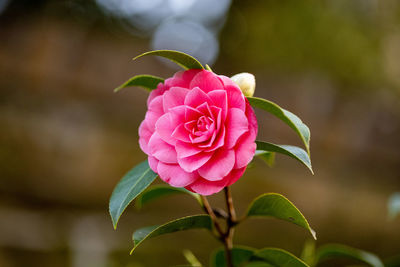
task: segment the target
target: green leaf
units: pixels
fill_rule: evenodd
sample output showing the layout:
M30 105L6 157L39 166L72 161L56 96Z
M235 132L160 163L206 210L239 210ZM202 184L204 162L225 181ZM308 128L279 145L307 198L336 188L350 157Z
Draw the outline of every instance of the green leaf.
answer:
M262 141L256 141L257 146L257 150L280 153L291 157L297 160L303 164L310 170L312 174L314 174L312 168L311 161L308 155L304 150L300 148L295 146L285 145L279 145Z
M236 266L242 266L245 262L249 261L255 250L255 249L243 246L234 246L231 252L232 254L232 261L235 267ZM211 258L210 266L215 267L227 267L226 260L225 252L224 248L218 248L213 254Z
M281 267L308 267L308 265L298 258L292 254L284 250L275 248L265 248L263 249L257 250L253 255L251 259L251 261L258 261L262 260L264 262L271 264L272 266Z
M152 55L159 56L166 58L177 64L183 68L186 69L204 69L200 62L198 60L191 56L182 52L177 51L173 50L154 50L156 51L152 51L146 52L133 58L133 60L135 60L144 56Z
M273 167L275 163L275 152L266 151L260 150L256 150L254 155L262 159L269 167Z
M315 260L315 250L316 250L315 246L315 241L313 240L308 239L305 243L301 254L301 259L309 265L312 266L314 266Z
M316 235L303 215L288 199L283 196L279 194L273 193L266 193L256 198L250 205L247 212L247 217L261 216L262 217L269 216L284 220L293 223L302 227L306 229L310 232L314 239L316 239Z
M316 254L316 265L322 261L334 258L348 258L365 263L371 266L378 267L383 267L384 265L380 259L375 255L371 253L344 245L338 244L329 244L321 247L317 249Z
M121 215L130 202L134 199L152 183L157 176L150 168L147 160L146 160L135 167L126 174L119 182L114 189L109 202L109 212L111 216L114 228L116 229L118 221Z
M262 109L270 113L280 119L293 129L299 136L303 142L306 148L308 156L310 154L310 131L308 127L301 121L301 119L294 114L282 108L278 105L272 102L265 99L254 97L247 97L250 104L254 107Z
M150 75L138 75L131 78L123 84L118 87L114 89L114 92L117 92L126 87L133 86L139 86L144 88L150 91L156 89L159 83L164 83L164 79L162 78Z
M150 187L141 194L136 200L135 204L136 204L138 208L140 208L144 205L157 199L161 197L177 194L187 194L193 197L202 205L201 199L199 195L195 193L191 192L184 188L178 188L165 185L157 185Z
M146 239L154 237L165 234L186 230L203 228L208 230L212 230L212 223L211 218L207 215L196 215L180 218L162 225L159 225L142 228L134 232L133 236L134 246L131 251L131 255L135 249Z
M191 266L196 267L200 267L203 265L200 262L193 253L193 252L187 249L186 249L182 251L185 258Z

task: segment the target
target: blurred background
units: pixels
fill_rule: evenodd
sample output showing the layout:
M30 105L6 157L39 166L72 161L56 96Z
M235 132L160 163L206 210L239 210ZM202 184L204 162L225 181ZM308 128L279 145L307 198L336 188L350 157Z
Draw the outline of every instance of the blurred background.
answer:
M395 0L253 1L225 0L35 0L0 0L0 266L168 266L186 263L181 251L188 247L203 263L208 264L208 255L220 245L204 231L188 231L148 240L130 256L131 234L139 227L167 222L171 219L202 212L195 202L182 195L173 196L146 206L140 211L131 206L122 217L118 229L114 232L108 212L108 200L115 185L127 170L147 157L139 150L137 129L145 113L147 92L137 88L127 88L114 95L113 89L135 74L152 74L167 78L177 70L175 66L151 57L132 62L131 58L150 49L177 49L197 57L202 63L211 65L215 72L229 76L245 71L255 74L257 81L256 96L264 97L299 115L312 131L311 147L315 176L293 159L278 155L275 167L270 169L259 159L232 188L238 212L243 213L252 199L264 192L278 192L292 200L308 219L318 236L317 245L337 242L374 252L384 259L400 254L400 217L389 220L387 202L391 195L400 189L400 2ZM267 246L280 247L299 255L305 242L310 236L300 227L271 219L259 219L246 222L238 227L234 243L260 248ZM285 144L302 145L290 128L265 113L257 111L260 125L259 139ZM213 206L223 206L221 196L210 197Z

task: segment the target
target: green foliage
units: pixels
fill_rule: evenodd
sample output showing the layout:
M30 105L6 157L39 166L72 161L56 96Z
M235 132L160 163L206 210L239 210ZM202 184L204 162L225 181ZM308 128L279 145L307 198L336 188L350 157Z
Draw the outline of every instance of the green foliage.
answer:
M301 259L309 265L312 266L314 265L315 257L315 252L316 248L315 241L313 240L308 239L305 243L301 254Z
M328 244L316 249L315 264L316 265L326 260L337 258L347 258L355 260L369 265L375 267L382 267L384 266L381 260L375 255L369 252L343 245L339 244Z
M154 185L156 186L152 186L147 189L137 198L135 203L138 208L140 208L144 205L157 199L162 197L177 194L187 194L193 197L201 204L202 206L200 197L198 194L191 192L184 188L177 188L166 185Z
M262 159L269 167L273 167L275 163L275 152L259 150L256 150L255 155L256 156Z
M312 230L307 221L303 215L288 199L283 196L279 194L273 193L268 193L260 196L255 199L250 205L247 212L246 216L249 217L261 216L262 217L268 216L273 217L287 221L293 223L306 229L311 233L314 239L316 239L316 236L314 230Z
M291 157L297 160L306 166L311 172L313 175L313 170L312 168L311 161L308 155L304 150L300 148L295 146L285 145L279 145L261 141L256 141L257 146L257 150L271 152L275 152L283 154Z
M233 265L235 266L239 266L266 267L308 267L304 262L285 250L274 248L264 248L259 250L252 248L241 246L236 246L231 250ZM215 267L226 267L226 256L225 252L223 248L220 248L212 254L210 266Z
M232 259L234 266L243 266L243 264L249 261L255 250L255 249L243 246L235 246L231 251L232 255ZM215 267L226 267L226 257L224 248L218 248L213 254L211 258L210 266Z
M186 249L182 251L185 258L191 266L196 267L200 267L203 265L200 262L193 253L192 251Z
M145 227L135 231L133 235L134 246L131 253L146 239L183 230L196 229L207 229L228 248L232 245L233 228L242 221L236 219L229 188L225 188L228 212L216 212L221 209L212 209L206 198L182 188L177 188L164 185L149 186L157 176L150 168L146 160L135 167L124 176L115 188L110 199L109 208L111 217L115 229L121 215L131 201L137 198L136 203L139 208L146 204L162 197L177 194L188 194L196 199L208 215L196 215L180 218L160 225ZM256 155L263 159L271 167L274 163L276 153L285 154L297 160L303 164L313 173L310 157L310 130L297 116L274 103L264 99L253 97L248 97L250 104L254 107L263 109L281 120L294 130L301 139L306 149L287 145L278 145L261 141L256 141L257 147ZM309 224L300 211L287 199L281 195L273 193L261 195L251 203L243 219L254 217L273 217L293 223L302 227L309 231L315 239L315 232L310 228ZM266 248L259 250L246 247L234 247L231 251L232 256L231 260L234 266L265 266L298 266L303 267L308 265L290 253L280 249L272 248ZM186 69L204 69L198 60L182 52L170 50L158 50L144 53L134 58L134 60L144 56L154 55L166 58ZM129 86L140 86L150 91L156 88L158 84L164 82L164 79L150 75L136 75L114 90L117 91ZM218 249L213 255L210 266L227 266L225 250ZM202 266L196 258L190 251L184 251L184 255L191 266ZM330 253L315 254L308 255L311 261L317 257L324 258ZM225 219L226 227L221 227L220 221ZM210 67L206 65L207 70L212 71Z
M159 83L164 83L164 79L156 76L150 75L136 75L118 87L114 89L114 92L117 92L126 87L134 86L138 86L143 88L149 91L156 89Z
M212 230L212 222L210 216L206 215L196 215L180 218L162 225L150 226L139 229L134 232L133 237L134 246L131 253L146 239L174 232L187 230L192 229L197 229L204 228L202 229Z
M133 58L133 60L135 60L144 56L153 55L162 57L166 58L182 67L182 68L187 69L204 69L200 62L198 60L191 56L182 52L171 50L154 50L156 51L152 51L146 52Z
M158 175L152 171L149 166L147 160L146 160L135 167L131 170L119 181L112 194L109 203L109 212L111 216L114 228L116 229L119 219L123 212L132 200L134 199L150 185Z
M251 260L258 261L262 261L268 263L273 266L282 267L308 267L308 265L298 258L292 254L284 250L275 248L265 248L260 250L259 250L254 253Z
M310 153L309 149L310 145L310 131L308 127L298 117L292 113L282 108L276 104L268 100L260 98L254 97L247 97L247 98L252 106L262 109L270 113L275 116L281 120L293 129L299 136L303 142L306 148L308 156Z

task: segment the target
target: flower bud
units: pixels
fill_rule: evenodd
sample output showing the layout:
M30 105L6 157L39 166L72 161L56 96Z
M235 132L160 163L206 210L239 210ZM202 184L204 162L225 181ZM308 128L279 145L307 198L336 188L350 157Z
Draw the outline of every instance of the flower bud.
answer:
M244 72L245 73L240 73L235 75L231 77L232 81L236 83L238 85L242 92L246 97L250 97L254 95L255 89L255 77L253 74Z

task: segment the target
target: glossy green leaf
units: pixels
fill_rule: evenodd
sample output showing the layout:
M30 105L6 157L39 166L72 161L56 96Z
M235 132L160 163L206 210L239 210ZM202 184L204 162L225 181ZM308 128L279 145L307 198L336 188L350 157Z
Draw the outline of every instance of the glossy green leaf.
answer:
M316 264L320 263L325 260L336 258L347 258L362 262L371 266L376 267L382 267L384 266L381 260L375 255L371 253L344 245L338 244L329 244L321 247L317 249L316 254Z
M119 182L114 189L109 202L109 212L111 216L114 228L116 228L119 219L121 215L130 202L134 199L150 185L158 175L152 171L149 166L147 160L134 167L134 168L126 174Z
M191 216L180 218L162 225L159 225L142 228L134 232L133 236L134 246L131 253L146 239L162 235L184 230L204 228L203 229L212 230L212 223L211 218L207 215L195 215Z
M275 163L275 152L266 151L260 150L256 150L255 152L255 156L256 156L263 160L269 167L273 167Z
M193 252L187 249L186 249L182 251L185 258L191 266L196 267L200 267L203 265L200 262L193 253Z
M236 266L241 266L248 261L249 261L255 250L255 249L243 246L234 246L231 252L232 254L232 261L235 267ZM225 252L224 248L218 248L213 254L211 258L210 266L215 267L227 267L226 260Z
M310 153L310 131L308 127L301 121L301 119L294 114L282 108L278 105L268 100L260 98L254 97L247 97L250 104L254 107L262 109L270 113L280 119L293 129L299 136L303 142L306 148L308 156Z
M150 187L147 189L137 198L135 203L138 208L140 208L144 205L157 199L162 197L177 194L187 194L193 197L201 204L201 199L199 195L195 193L191 192L184 188L179 188L173 187L166 185L157 185Z
M316 236L314 230L311 229L308 222L303 215L288 199L281 195L276 193L266 193L256 198L250 205L247 212L247 217L261 216L262 217L269 216L284 220L293 223L302 227L308 230L312 235L315 240Z
M118 87L114 89L114 92L117 92L126 87L134 86L138 86L150 91L156 89L159 83L164 83L164 79L162 78L150 75L138 75L131 78L123 84Z
M292 254L284 250L275 248L265 248L263 249L257 250L253 255L251 259L251 261L259 261L261 260L273 266L280 267L308 267L308 265L298 258Z
M182 52L177 51L173 50L154 50L156 51L152 51L146 52L133 58L133 60L135 60L144 56L154 55L155 56L160 56L168 59L185 69L204 69L200 62L198 60L191 56Z
M300 148L295 146L285 145L279 145L262 141L256 141L257 146L257 150L280 153L291 157L297 160L306 166L311 172L313 175L313 170L312 168L311 161L308 155L304 150Z

